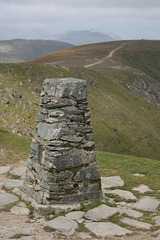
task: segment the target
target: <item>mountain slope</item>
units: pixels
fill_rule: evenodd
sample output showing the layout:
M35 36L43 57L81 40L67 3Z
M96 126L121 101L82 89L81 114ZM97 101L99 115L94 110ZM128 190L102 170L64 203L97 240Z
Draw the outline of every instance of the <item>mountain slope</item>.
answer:
M137 156L153 156L160 159L160 127L159 123L160 111L160 63L159 59L160 53L160 41L142 41L123 41L93 44L75 47L55 53L43 56L32 60L32 62L52 63L67 67L73 73L78 77L86 79L90 82L91 88L89 88L89 98L92 115L92 122L94 129L97 149L120 153L126 153L133 154Z
M0 62L19 62L26 61L33 58L52 52L58 51L63 49L71 47L72 45L68 43L58 41L50 40L30 40L18 39L14 39L16 40L0 41Z
M158 61L160 49L160 41L121 41L119 42L112 42L88 45L75 47L44 56L32 61L38 62L42 61L50 64L33 63L33 62L14 64L0 64L0 81L1 87L0 106L1 110L0 121L0 128L5 130L24 135L31 136L35 129L37 116L39 110L38 103L39 96L42 86L42 82L45 78L52 77L76 77L82 79L86 79L88 83L88 99L91 112L93 130L95 135L96 149L106 151L124 154L154 158L160 160L160 124L159 126L160 110L159 105L160 103L158 85L159 87L160 65L160 61ZM97 63L89 67L83 67L92 63ZM137 62L140 56L140 63Z
M75 47L54 53L52 53L30 60L30 62L45 63L51 63L68 66L69 67L84 67L95 71L108 76L109 77L114 78L118 81L130 91L147 101L159 106L160 102L160 41L147 41L142 40L138 41L123 41L102 43L96 44L92 44Z

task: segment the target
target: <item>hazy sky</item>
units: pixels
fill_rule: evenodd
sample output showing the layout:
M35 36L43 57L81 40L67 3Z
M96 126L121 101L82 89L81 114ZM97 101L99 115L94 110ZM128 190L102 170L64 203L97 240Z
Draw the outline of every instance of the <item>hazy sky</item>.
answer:
M0 0L0 29L11 28L26 31L46 31L54 33L58 33L70 30L85 30L94 29L106 32L111 32L117 34L123 39L149 38L152 39L160 38L160 0Z

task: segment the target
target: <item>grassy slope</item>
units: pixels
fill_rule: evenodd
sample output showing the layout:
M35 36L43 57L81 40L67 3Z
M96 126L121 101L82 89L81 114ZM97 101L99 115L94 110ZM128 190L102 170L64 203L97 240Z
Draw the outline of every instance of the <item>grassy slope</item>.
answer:
M140 99L133 94L127 91L123 86L118 83L106 78L99 81L95 88L89 89L89 93L90 105L92 113L92 122L93 126L98 150L102 149L106 151L135 155L136 156L144 156L148 157L151 156L154 158L159 159L160 154L159 149L159 138L160 134L159 123L159 114L156 110L156 107L151 105L143 100Z
M52 62L69 67L76 73L78 77L89 79L94 78L99 74L98 80L96 77L95 86L89 89L89 102L92 113L92 123L94 128L96 145L98 150L108 151L122 153L127 153L138 156L152 157L160 160L160 137L159 114L159 110L155 106L144 101L143 98L145 97L143 93L139 93L139 98L129 91L128 92L129 86L133 84L137 79L142 79L149 84L157 84L160 80L160 41L119 41L117 42L112 42L88 45L76 47L55 53L47 55L31 60L34 62ZM97 61L97 59L102 59L114 49L122 45L122 42L126 44L116 52L112 58L106 60L102 63L89 68L93 71L91 75L83 66ZM156 101L160 103L160 99L158 99L158 95ZM157 95L154 91L153 94Z
M32 126L34 130L36 123L36 118L38 110L38 94L35 90L35 87L41 90L42 84L42 80L48 77L63 77L72 76L88 80L88 95L89 105L91 109L92 117L92 123L95 135L96 149L99 150L107 151L138 156L148 157L160 160L160 137L159 114L157 107L137 97L125 87L140 75L153 82L156 81L140 69L136 68L126 68L126 64L131 64L127 58L129 50L131 52L138 47L131 42L126 42L126 48L118 51L113 59L108 59L102 64L92 67L91 70L81 67L85 64L95 61L95 59L103 57L113 49L119 46L123 42L112 42L75 47L45 56L41 59L47 57L48 61L55 62L59 61L63 65L67 67L60 68L56 68L51 65L45 65L29 63L4 65L0 64L0 77L3 83L0 87L4 88L13 85L19 92L23 92L23 99L29 99L33 102L32 106L28 104L26 110L19 106L17 107L13 104L9 104L7 109L6 104L1 104L2 112L6 112L5 116L1 115L1 125L8 129L9 125L14 124L16 120L16 112L20 116L22 128ZM19 87L17 82L23 81L23 87ZM23 116L27 119L30 117L26 122L21 121ZM11 70L6 70L9 65ZM30 84L28 78L32 80ZM154 70L158 69L157 65ZM3 124L6 119L7 123ZM70 67L73 63L74 67ZM121 67L117 68L118 64ZM152 72L154 67L153 65Z
M25 161L28 158L30 150L31 138L30 138L23 136L19 136L15 134L12 134L4 130L0 130L0 165L12 164L21 160Z
M18 64L0 64L0 74L1 90L0 95L1 99L0 104L1 111L0 120L0 129L4 128L6 130L10 130L8 129L15 125L20 129L26 129L30 127L35 130L37 115L39 111L39 93L42 89L42 83L45 78L50 77L65 77L67 73L65 70L60 68L56 69L52 66L37 64L20 63ZM23 97L19 98L16 94L15 96L10 92L13 88L17 93ZM6 98L9 100L9 104L5 104L1 101ZM16 124L16 120L20 119L20 124ZM8 94L6 89L10 89Z
M118 42L112 42L93 44L83 45L74 47L53 53L47 54L43 56L35 58L36 59L32 59L28 62L44 63L48 62L49 63L53 63L51 62L63 64L71 67L76 66L83 66L86 64L92 63L92 62L97 60L97 59L105 57L110 51L117 47L125 41L120 41Z

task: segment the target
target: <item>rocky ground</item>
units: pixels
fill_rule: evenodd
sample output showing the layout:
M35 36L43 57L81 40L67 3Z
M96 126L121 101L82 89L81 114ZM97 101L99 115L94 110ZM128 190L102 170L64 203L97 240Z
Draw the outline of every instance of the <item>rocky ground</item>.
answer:
M19 196L15 194L17 188L21 187L24 179L25 171L24 162L20 162L17 166L13 165L2 167L0 167L0 239L7 239L36 240L40 239L45 240L61 239L72 240L89 239L94 240L98 239L115 240L160 240L160 209L159 211L160 202L155 197L151 197L152 189L145 185L140 185L131 192L122 189L124 185L123 180L118 176L102 178L102 184L104 199L95 206L91 205L85 205L79 210L55 215L51 214L44 216L40 215L34 211L30 204L22 200ZM143 177L143 175L138 174L134 177ZM138 195L133 193L139 193Z

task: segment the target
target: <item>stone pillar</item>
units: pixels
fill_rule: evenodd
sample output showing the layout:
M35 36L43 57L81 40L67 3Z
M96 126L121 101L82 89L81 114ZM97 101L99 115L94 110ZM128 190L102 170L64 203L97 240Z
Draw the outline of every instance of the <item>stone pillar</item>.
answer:
M41 112L39 113L40 121L36 129L36 136L33 138L31 146L32 150L29 159L28 158L27 170L24 182L23 189L40 204L55 204L80 203L88 200L92 200L97 198L101 198L101 184L99 170L96 161L96 154L95 154L92 128L90 125L90 114L87 99L87 88L85 80L70 78L63 79L46 79L44 80L41 103Z

